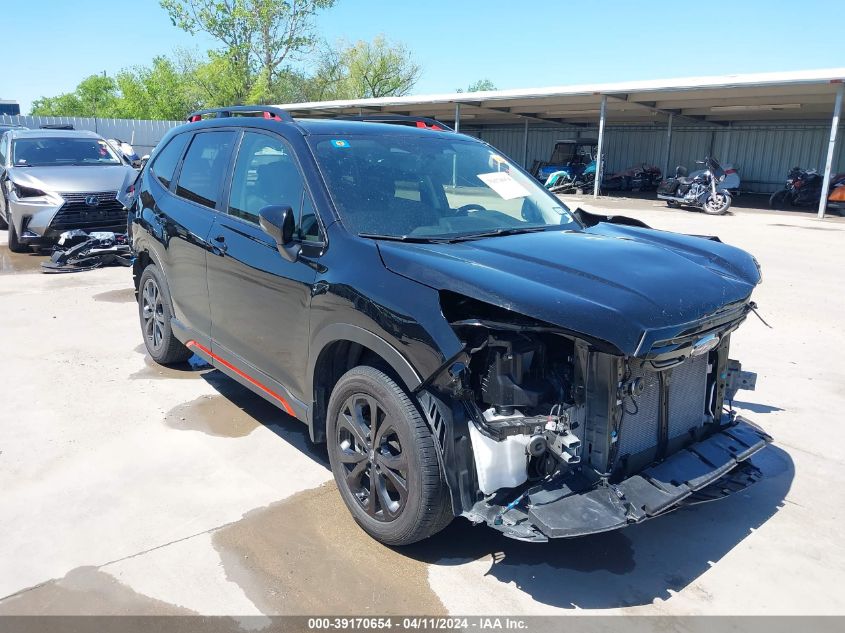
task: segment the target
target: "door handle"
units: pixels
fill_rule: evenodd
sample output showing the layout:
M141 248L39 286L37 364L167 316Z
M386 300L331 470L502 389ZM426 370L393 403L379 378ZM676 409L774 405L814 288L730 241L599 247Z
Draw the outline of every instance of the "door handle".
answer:
M219 235L214 238L214 244L212 244L212 251L216 254L222 256L227 252L228 248L225 242L225 235Z

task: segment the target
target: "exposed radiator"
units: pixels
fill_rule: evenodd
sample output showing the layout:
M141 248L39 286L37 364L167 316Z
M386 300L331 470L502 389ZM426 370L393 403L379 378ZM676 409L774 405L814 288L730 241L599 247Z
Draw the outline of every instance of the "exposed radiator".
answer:
M668 398L668 421L669 439L680 436L705 423L706 390L708 361L707 355L703 354L689 359L672 369ZM632 367L631 378L643 378L645 386L643 393L634 400L626 397L623 404L624 410L619 436L617 453L618 457L643 451L655 447L659 440L659 410L660 400L658 372Z
M690 429L702 426L706 420L705 414L708 358L707 353L689 359L673 370L669 391L669 413L668 420L669 440L687 433Z

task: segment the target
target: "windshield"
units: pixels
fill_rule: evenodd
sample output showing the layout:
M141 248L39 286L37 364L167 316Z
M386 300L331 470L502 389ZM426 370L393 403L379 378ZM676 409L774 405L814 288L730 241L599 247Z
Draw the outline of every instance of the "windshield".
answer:
M487 234L499 234L556 227L573 228L579 226L564 205L500 154L483 144L456 137L452 139L439 135L380 134L376 135L356 135L343 138L313 136L309 140L329 190L346 227L357 234L388 237L451 238Z
M110 165L121 164L121 161L104 140L92 138L47 137L41 138L28 138L14 139L12 147L12 164L16 166L49 166L72 165Z
M719 162L715 159L709 156L706 160L707 164L712 176L717 180L726 174L725 173Z

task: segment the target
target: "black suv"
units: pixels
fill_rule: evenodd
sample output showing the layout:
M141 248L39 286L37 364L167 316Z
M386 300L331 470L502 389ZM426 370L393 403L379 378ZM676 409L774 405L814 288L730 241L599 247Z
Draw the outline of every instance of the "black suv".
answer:
M149 354L162 365L186 360L193 352L307 425L313 442L327 442L332 470L344 502L363 529L386 544L407 544L434 534L459 515L515 538L536 541L603 531L635 523L677 507L744 489L761 475L748 458L772 439L723 405L755 378L728 357L730 336L754 307L749 297L761 277L755 258L716 239L654 231L637 220L572 211L495 148L432 121L397 117L378 120L295 120L278 108L241 106L197 113L164 138L139 177L130 223L140 320Z

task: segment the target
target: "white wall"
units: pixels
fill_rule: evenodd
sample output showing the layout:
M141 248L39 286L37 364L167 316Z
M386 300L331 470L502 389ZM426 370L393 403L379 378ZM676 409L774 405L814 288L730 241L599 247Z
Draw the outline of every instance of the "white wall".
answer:
M76 129L93 131L106 138L117 138L131 143L134 135L134 141L133 145L138 155L149 154L169 129L185 123L181 121L161 121L75 117L17 116L1 115L0 124L22 125L31 128L37 128L46 124L71 124Z

